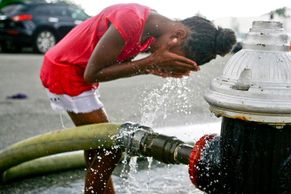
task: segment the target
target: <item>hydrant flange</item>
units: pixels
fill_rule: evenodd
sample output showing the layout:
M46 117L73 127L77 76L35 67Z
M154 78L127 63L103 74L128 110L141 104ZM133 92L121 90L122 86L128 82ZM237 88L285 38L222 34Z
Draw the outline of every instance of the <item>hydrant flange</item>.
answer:
M227 63L221 76L213 80L210 87L205 96L206 101L210 104L211 110L218 116L224 116L232 118L267 123L278 125L286 124L291 122L291 53L288 49L288 37L282 28L282 24L278 22L262 21L255 21L243 45L243 49L237 53L233 55Z

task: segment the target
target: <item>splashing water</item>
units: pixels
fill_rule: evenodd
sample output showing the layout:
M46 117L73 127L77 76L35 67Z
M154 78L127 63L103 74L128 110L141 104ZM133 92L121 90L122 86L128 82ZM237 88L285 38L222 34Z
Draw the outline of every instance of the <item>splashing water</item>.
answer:
M61 126L64 130L66 127L64 123L63 117L63 113L61 112L59 112L60 119L61 125Z
M151 172L150 174L153 161L153 158L151 157L147 157L148 163L148 169L147 173L148 181L146 187L147 185L146 189L147 187L147 191L151 190L150 189L151 176Z
M191 81L187 78L177 79L171 78L167 78L165 83L159 88L154 89L149 92L145 92L142 96L142 101L140 105L141 115L142 115L140 123L143 125L153 127L155 121L161 117L163 118L163 120L167 118L167 113L171 111L181 114L191 114L192 103L189 98L191 90L188 87ZM143 193L145 192L145 187L147 193L158 192L156 188L151 188L152 183L156 178L152 178L151 169L153 158L149 157L147 158L148 162L148 170L146 173L146 182L141 183L136 180L137 170L137 157L131 157L127 155L123 161L123 168L120 176L122 180L121 192L128 194L140 192ZM170 181L164 176L166 184ZM173 177L169 176L169 180ZM165 187L164 183L162 187Z
M134 175L135 174L137 173L137 169L138 165L137 160L137 156L133 157L130 156L126 154L123 161L122 160L123 166L123 168L121 172L120 176L122 179L121 189L120 189L122 193L131 194L136 192L141 187L138 183Z
M181 114L191 114L191 110L192 106L191 100L189 98L191 90L187 86L190 85L190 79L187 77L181 79L167 78L165 83L159 88L154 89L149 92L145 92L142 96L143 99L140 105L141 113L141 124L152 127L154 123L158 118L162 118L163 120L167 118L167 113L171 111ZM158 120L161 122L161 119Z
M120 178L117 179L113 177L115 183L116 192L122 194L137 194L135 193L144 194L198 194L202 194L202 192L195 188L195 186L191 182L187 170L188 170L187 166L181 165L175 166L177 165L168 165L160 168L156 168L150 171L150 177L148 177L148 170L142 170L135 174L134 174L136 182L129 184L133 185L130 187L131 191L121 189L121 182ZM149 185L149 187L146 186Z

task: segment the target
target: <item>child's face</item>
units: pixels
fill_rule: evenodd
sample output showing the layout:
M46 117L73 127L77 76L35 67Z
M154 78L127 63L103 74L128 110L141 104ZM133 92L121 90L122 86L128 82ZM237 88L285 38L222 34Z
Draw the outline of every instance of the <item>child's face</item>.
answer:
M153 53L164 48L164 50L167 50L178 55L184 56L185 57L186 55L183 49L183 42L178 39L179 38L171 37L170 34L166 34L156 39L156 41L152 43L149 50L152 54Z
M178 55L180 55L186 57L186 55L183 49L181 48L184 48L180 45L177 45L177 46L170 48L169 51L174 53Z

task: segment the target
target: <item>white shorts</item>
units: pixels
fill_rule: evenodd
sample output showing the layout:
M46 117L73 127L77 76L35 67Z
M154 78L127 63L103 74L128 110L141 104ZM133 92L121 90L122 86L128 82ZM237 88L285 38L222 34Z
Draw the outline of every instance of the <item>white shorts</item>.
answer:
M77 96L72 96L74 97L65 94L61 95L55 94L50 92L46 89L48 97L49 97L51 106L53 110L60 111L64 111L78 113L86 113L94 111L103 108L103 104L99 99L100 95L98 89L84 92Z

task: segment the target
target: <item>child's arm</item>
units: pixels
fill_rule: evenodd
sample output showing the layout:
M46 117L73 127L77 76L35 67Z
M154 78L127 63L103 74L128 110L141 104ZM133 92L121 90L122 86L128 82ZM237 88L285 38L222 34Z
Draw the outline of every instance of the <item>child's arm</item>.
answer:
M121 64L116 63L117 58L120 54L122 50L124 45L124 41L119 33L112 24L111 25L96 46L90 58L84 74L84 78L86 82L91 83L97 82L108 81L120 78L149 73L153 72L157 69L168 69L172 72L175 72L172 77L182 77L180 76L175 76L178 74L180 75L187 74L191 71L197 71L199 68L195 62L191 60L173 53L169 52L167 48L162 48L158 51L147 57L140 60L129 62L125 62Z

